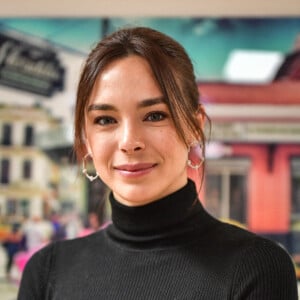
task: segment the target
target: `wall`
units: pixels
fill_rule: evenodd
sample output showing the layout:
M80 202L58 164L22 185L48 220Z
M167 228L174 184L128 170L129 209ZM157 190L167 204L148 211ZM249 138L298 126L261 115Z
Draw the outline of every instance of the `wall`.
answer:
M92 17L107 16L176 16L296 16L300 15L300 5L299 0L270 0L266 1L256 0L247 1L235 0L212 0L208 1L200 0L189 0L181 1L167 0L163 1L159 0L146 1L134 0L87 0L83 1L79 0L54 0L50 1L32 0L2 0L0 13L0 17L52 16L59 17L67 16L71 17L80 16Z

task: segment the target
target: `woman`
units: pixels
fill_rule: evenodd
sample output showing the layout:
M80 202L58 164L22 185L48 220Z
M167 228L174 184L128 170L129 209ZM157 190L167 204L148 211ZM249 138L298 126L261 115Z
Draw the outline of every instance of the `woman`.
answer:
M78 87L75 122L75 147L78 157L83 160L83 171L90 180L94 180L99 176L111 190L110 201L112 208L112 224L105 229L84 238L54 243L43 249L33 257L26 267L17 299L181 299L297 299L297 290L293 265L287 253L274 243L231 225L220 222L207 214L197 198L197 190L187 174L189 168L198 169L200 175L203 167L201 154L197 154L206 144L203 130L205 113L199 102L198 88L195 79L191 62L183 48L168 36L148 28L131 28L118 31L103 39L88 56ZM90 157L98 174L92 176L86 171L85 164Z
M21 231L20 224L13 224L10 229L10 231L3 242L3 246L6 252L7 256L6 266L5 267L7 281L13 279L11 275L11 273L14 262L16 255L19 251L23 250L24 246L24 237L22 232Z

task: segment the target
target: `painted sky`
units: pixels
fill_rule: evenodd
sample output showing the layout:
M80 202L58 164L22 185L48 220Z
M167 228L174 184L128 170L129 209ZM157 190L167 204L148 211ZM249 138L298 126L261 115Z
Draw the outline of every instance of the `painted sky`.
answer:
M222 18L132 18L128 19L120 18L97 19L93 18L70 18L50 19L46 18L38 19L31 18L19 19L0 19L0 30L11 30L47 40L65 48L87 54L105 32L108 33L126 25L138 25L152 27L168 34L183 44L193 61L196 75L200 80L222 80L224 66L231 51L235 49L273 51L277 51L283 54L287 54L292 51L296 38L300 33L300 18Z

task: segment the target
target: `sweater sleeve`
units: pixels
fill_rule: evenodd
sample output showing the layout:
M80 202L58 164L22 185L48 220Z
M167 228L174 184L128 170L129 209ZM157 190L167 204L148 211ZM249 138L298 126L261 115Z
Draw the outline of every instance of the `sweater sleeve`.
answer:
M30 259L26 265L22 277L18 294L17 300L46 300L51 299L51 287L53 283L50 279L49 276L51 268L53 252L54 244L51 244L35 253Z
M245 251L239 262L234 278L233 295L229 299L234 299L255 300L259 299L270 300L298 300L297 283L294 266L288 253L281 247L271 241L259 238Z

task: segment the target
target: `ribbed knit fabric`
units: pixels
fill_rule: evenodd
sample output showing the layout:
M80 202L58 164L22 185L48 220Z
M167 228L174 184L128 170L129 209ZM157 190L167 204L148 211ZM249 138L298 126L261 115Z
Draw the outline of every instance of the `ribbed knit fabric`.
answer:
M123 299L151 300L214 299L293 300L297 300L297 284L293 265L289 256L283 248L268 240L231 225L220 222L208 215L196 197L194 184L190 180L185 187L175 193L148 205L137 207L127 207L119 203L110 195L113 224L101 231L87 237L50 244L34 255L26 267L19 291L18 300L66 300Z

